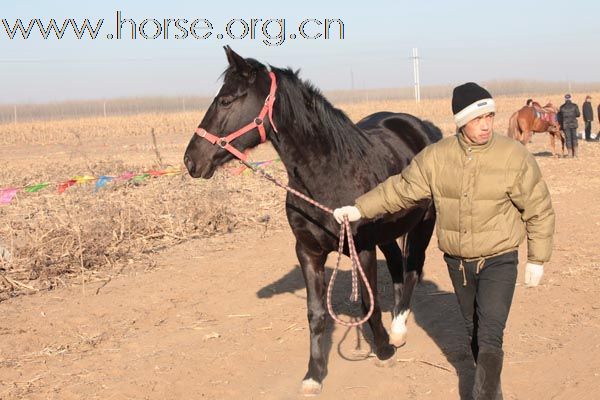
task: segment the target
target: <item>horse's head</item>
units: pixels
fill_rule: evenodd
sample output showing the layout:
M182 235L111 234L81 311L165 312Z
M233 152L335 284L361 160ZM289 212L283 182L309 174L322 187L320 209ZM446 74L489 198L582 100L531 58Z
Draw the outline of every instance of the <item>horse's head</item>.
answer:
M244 157L243 152L258 145L265 140L266 133L274 128L271 117L275 87L274 75L270 73L266 66L253 59L245 59L226 46L225 51L230 65L224 73L224 83L210 105L185 151L184 162L189 172L192 177L211 178L216 168L237 157Z

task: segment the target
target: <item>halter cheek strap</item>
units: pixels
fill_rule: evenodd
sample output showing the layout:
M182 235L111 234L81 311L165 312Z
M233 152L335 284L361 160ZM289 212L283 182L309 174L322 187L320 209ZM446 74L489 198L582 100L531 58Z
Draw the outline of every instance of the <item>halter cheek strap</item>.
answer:
M273 130L278 133L277 129L273 121L272 113L275 100L275 95L277 87L275 74L271 71L268 72L271 79L270 91L266 98L263 106L258 116L251 122L239 129L223 137L220 137L205 130L204 128L198 127L195 132L196 134L210 142L211 144L216 145L228 151L233 155L242 161L246 161L247 156L231 145L231 142L237 138L257 128L259 132L261 143L266 142L266 131L264 125L264 118L267 116Z

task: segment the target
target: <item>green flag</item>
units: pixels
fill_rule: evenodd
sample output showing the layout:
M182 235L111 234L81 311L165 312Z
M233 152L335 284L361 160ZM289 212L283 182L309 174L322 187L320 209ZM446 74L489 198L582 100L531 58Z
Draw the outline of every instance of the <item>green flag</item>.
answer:
M25 192L32 193L37 192L49 186L49 184L48 182L44 182L44 183L33 184L26 187L24 189Z

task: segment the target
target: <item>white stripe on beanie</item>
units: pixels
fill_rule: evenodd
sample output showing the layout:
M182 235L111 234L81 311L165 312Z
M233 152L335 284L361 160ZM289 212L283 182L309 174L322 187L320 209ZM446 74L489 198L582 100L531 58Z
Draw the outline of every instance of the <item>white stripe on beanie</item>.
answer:
M494 112L496 111L494 99L490 98L479 100L466 107L454 115L454 119L457 126L460 128L465 125L470 121L475 118L485 114Z

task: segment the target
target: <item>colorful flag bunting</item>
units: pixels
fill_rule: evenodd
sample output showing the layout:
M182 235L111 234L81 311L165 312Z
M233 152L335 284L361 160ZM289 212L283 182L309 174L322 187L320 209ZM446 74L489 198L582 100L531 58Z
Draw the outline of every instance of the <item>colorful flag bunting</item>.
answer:
M76 184L86 184L96 180L94 192L107 185L107 183L115 180L140 182L150 177L171 176L181 174L181 167L169 166L163 170L152 170L138 174L131 172L125 172L116 177L103 175L97 178L92 176L86 175L75 176L67 181L55 183L48 182L38 183L16 188L0 188L0 204L9 204L20 190L29 193L35 193L52 185L57 187L58 193L62 194L70 187ZM275 162L280 162L280 159L276 159L259 162L253 162L252 165L257 166L268 166ZM238 175L242 173L249 173L252 171L243 166L232 171L233 175Z

